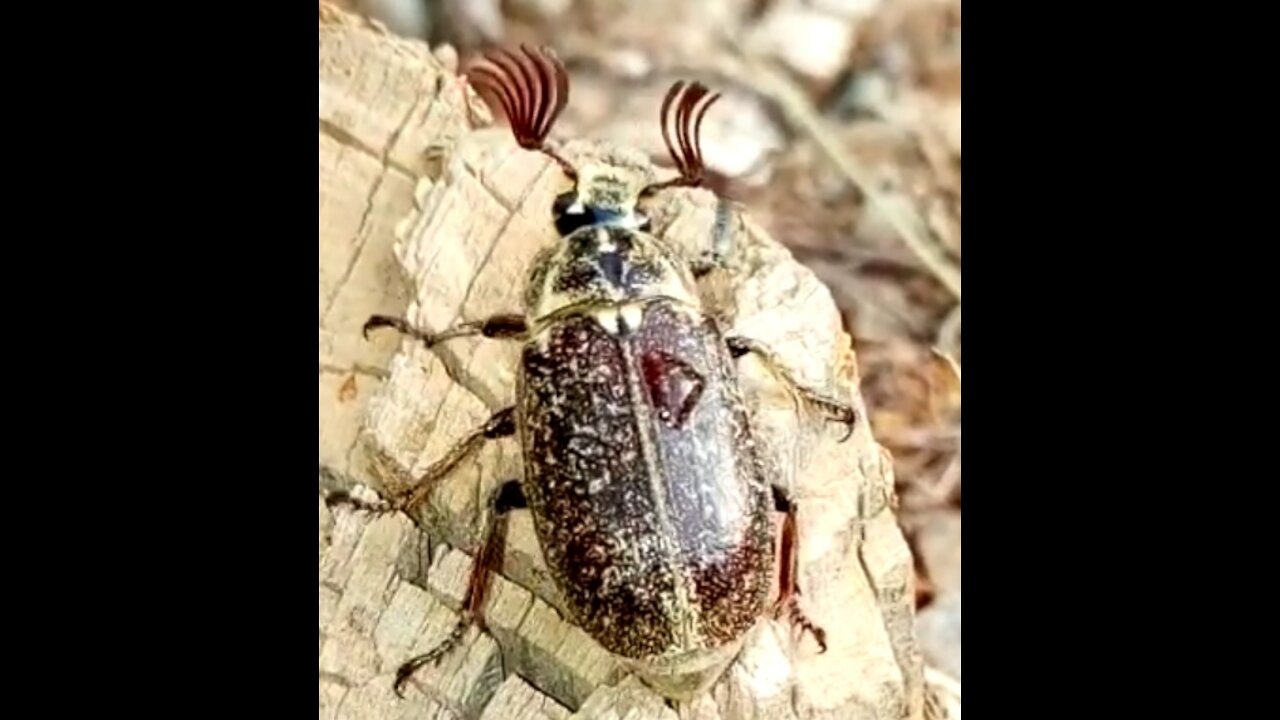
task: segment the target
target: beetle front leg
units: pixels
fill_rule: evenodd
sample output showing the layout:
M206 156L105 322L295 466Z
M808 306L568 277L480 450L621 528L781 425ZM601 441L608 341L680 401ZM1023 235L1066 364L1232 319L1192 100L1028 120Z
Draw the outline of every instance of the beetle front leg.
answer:
M511 510L526 508L527 504L518 481L510 480L499 486L492 495L489 504L489 517L480 554L474 559L460 618L448 637L439 645L428 652L412 658L398 668L394 685L395 692L403 698L402 688L415 671L426 665L433 664L458 646L471 624L483 631L485 627L482 611L491 573L501 570L505 545L508 515Z
M780 595L773 609L774 618L780 617L783 611L789 612L790 621L813 634L822 652L826 652L825 630L808 619L800 608L798 602L800 592L797 581L798 569L797 539L795 506L789 499L785 490L774 484L772 490L775 508L778 512L785 513L782 535L782 547L780 555Z
M725 339L733 358L739 358L749 353L755 353L774 374L780 378L791 391L822 410L830 420L845 424L848 428L848 432L840 442L846 441L851 435L858 416L856 411L851 405L804 386L799 383L773 351L757 341L738 336L732 336Z
M493 414L485 424L473 430L461 441L453 446L445 456L431 465L415 483L389 503L371 504L355 498L345 491L336 491L328 495L325 502L330 506L340 503L351 505L359 509L380 512L404 511L417 505L429 494L439 480L449 472L462 460L475 451L488 440L509 437L515 433L514 407L508 407Z
M716 209L715 222L713 226L710 247L691 263L691 270L695 278L701 278L714 270L727 268L728 259L733 250L734 225L741 226L742 222L741 217L735 213L732 202L720 197Z
M400 317L381 315L373 315L367 320L362 328L362 334L367 340L369 330L381 327L392 327L402 334L421 340L428 348L443 341L459 337L479 335L489 338L522 340L527 337L527 324L522 316L514 314L498 314L481 321L465 322L438 332L433 333L416 328Z

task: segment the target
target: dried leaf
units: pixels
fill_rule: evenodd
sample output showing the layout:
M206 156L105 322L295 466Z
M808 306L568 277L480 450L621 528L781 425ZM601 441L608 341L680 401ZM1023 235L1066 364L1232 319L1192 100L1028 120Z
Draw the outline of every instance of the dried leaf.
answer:
M338 393L339 402L348 402L354 399L357 394L357 383L355 374L351 373L340 387Z

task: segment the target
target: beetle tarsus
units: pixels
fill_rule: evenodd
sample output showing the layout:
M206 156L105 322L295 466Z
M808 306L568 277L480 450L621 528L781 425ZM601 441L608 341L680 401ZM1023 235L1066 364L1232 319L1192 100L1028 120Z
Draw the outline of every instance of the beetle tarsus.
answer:
M792 595L785 606L789 613L789 619L793 626L797 626L811 634L818 644L820 653L825 653L827 648L825 630L811 621L800 608L798 602L798 592Z
M367 341L369 330L381 327L394 327L400 332L406 334L413 334L402 319L389 316L377 315L373 315L367 319L362 328L362 337Z
M843 443L851 437L857 420L857 412L849 405L800 387L799 392L808 401L824 410L827 414L827 420L845 425L846 432L841 438L839 442Z
M753 353L768 367L771 372L781 379L791 392L823 412L827 420L846 425L847 431L839 442L843 442L849 439L857 422L857 412L851 405L802 385L784 365L775 353L758 341L739 336L732 336L725 339L733 358L740 358L749 353Z
M346 490L336 490L329 493L325 496L326 506L331 508L340 505L345 505L359 511L371 512L380 514L392 511L396 508L392 504L385 501L370 502L359 499Z
M365 323L362 328L362 335L367 341L369 330L382 327L390 327L402 334L420 340L428 349L443 341L460 337L481 335L487 338L521 340L527 336L527 324L521 316L513 314L499 314L481 321L465 322L437 333L433 333L414 327L402 318L393 316L373 315Z
M417 670L427 665L436 663L460 643L470 623L469 619L464 614L446 639L439 645L429 652L412 658L401 665L397 670L393 688L398 697L403 698L403 687Z

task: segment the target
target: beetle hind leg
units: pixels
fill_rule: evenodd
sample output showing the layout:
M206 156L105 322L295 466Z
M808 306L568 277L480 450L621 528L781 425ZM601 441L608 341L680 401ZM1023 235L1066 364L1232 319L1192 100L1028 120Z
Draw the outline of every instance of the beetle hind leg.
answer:
M800 608L798 600L801 593L797 583L798 567L796 517L795 507L782 489L775 485L771 487L776 511L785 514L782 536L782 547L780 557L780 589L779 597L773 607L773 616L780 619L784 611L792 624L813 635L822 653L826 651L826 634L824 629L811 621Z
M449 635L438 645L426 653L414 657L403 663L397 670L395 682L393 687L398 696L403 697L402 688L416 671L424 666L434 664L460 645L468 629L473 625L483 631L485 627L482 610L487 592L490 573L501 570L506 537L508 513L512 510L528 507L518 481L510 480L498 487L491 496L489 504L490 511L481 550L473 563L460 617Z
M736 359L750 353L755 354L769 369L772 373L779 377L790 391L824 413L828 420L845 424L848 430L840 442L846 441L851 436L857 421L857 413L852 405L802 385L786 367L775 353L760 342L740 336L731 336L725 339L731 354Z

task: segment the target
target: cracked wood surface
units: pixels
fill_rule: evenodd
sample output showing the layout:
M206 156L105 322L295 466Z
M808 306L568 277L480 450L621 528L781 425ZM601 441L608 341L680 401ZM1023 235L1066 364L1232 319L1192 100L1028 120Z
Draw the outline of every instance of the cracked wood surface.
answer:
M789 481L799 505L800 579L806 612L827 630L827 654L780 622L761 620L737 660L708 696L673 712L564 616L525 512L513 513L502 575L494 577L484 610L488 631L469 630L461 647L414 676L402 701L390 689L398 663L443 639L457 616L481 525L480 497L521 472L518 448L509 440L488 443L447 477L411 519L401 514L378 517L320 505L320 717L467 718L914 718L926 715L923 670L912 627L911 558L889 507L893 464L862 423L846 444L835 443L841 431L800 414L760 365L745 357L740 365L774 469ZM492 115L457 82L451 53L391 37L365 22L321 4L320 32L321 270L321 489L364 483L385 494L399 489L493 411L512 402L517 344L464 337L429 351L386 332L360 338L360 326L370 313L402 314L429 329L519 309L517 292L531 254L555 240L547 213L557 186L556 169L542 157L518 149L500 127L468 132L468 116L487 121ZM851 399L861 412L856 363L828 290L773 240L745 219L734 223L735 267L711 293L733 310L733 329L772 346L803 381ZM655 223L691 251L703 251L718 217L715 197L703 191L677 191ZM564 150L571 160L595 146L573 142Z
M411 295L392 250L395 223L411 209L416 178L431 167L433 147L449 142L468 128L463 93L455 80L452 54L446 50L434 56L425 46L393 37L376 26L322 3L319 30L319 463L327 486L341 485L340 476L370 482L356 439L368 399L388 377L386 366L397 345L393 338L374 336L367 343L360 335L361 326L370 313L402 313Z

